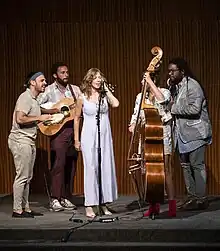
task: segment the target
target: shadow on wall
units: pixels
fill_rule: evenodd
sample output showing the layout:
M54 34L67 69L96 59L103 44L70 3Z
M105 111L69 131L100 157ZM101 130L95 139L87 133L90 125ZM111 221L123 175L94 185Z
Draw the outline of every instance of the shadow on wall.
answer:
M31 193L40 194L47 194L46 187L46 185L45 176L49 185L49 179L48 181L49 174L48 176L49 172L48 160L49 156L48 151L45 151L47 150L41 148L37 148L37 151L35 165L34 169L33 178L31 182Z

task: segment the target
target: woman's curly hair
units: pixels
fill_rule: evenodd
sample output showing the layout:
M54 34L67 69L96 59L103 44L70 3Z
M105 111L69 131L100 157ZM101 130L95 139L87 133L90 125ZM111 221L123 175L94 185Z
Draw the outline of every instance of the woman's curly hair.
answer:
M93 68L89 69L84 77L80 86L81 91L86 95L89 100L89 96L90 97L92 93L91 88L92 90L92 82L96 76L97 74L98 73L99 73L104 81L106 81L106 80L103 73L97 68Z

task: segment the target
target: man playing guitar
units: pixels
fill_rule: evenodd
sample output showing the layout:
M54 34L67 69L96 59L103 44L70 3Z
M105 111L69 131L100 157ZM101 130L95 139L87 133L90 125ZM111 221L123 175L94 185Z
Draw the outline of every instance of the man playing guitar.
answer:
M74 179L76 168L78 154L74 147L73 138L74 138L73 131L73 119L64 124L62 128L54 135L50 137L51 159L51 168L50 172L51 184L51 195L50 210L56 212L64 210L64 209L71 210L77 207L66 198L70 197ZM71 85L68 83L69 77L68 66L64 63L55 63L52 67L52 77L54 78L54 82L51 85L47 86L45 92L40 96L38 100L41 106L42 113L47 113L54 114L60 112L58 108L51 109L52 106L61 100L65 98L71 98L75 101L81 94L79 87L75 85Z

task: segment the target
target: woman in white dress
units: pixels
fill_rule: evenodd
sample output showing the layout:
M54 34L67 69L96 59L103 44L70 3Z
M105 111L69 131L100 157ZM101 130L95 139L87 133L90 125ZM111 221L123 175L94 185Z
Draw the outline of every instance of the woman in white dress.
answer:
M117 187L113 146L111 128L109 118L109 105L113 107L119 107L119 102L105 84L105 78L102 72L96 68L90 68L83 79L81 86L81 90L83 94L77 101L75 118L74 119L74 132L75 148L82 151L84 167L84 192L85 198L86 216L92 218L96 217L93 207L100 205L99 196L99 174L98 149L100 146L101 152L101 208L105 215L110 215L111 213L106 206L107 203L110 203L117 199ZM100 145L98 145L98 134L97 117L100 97L101 97L100 110ZM79 122L82 111L83 113L83 125L81 135L81 140L80 142L79 129Z
M145 99L145 103L153 105L157 108L162 120L163 124L163 141L164 145L165 175L165 185L168 196L169 204L169 213L168 213L170 217L176 217L176 202L174 198L174 186L172 176L171 162L172 152L172 139L171 128L172 116L170 111L171 99L171 94L169 90L164 88L160 88L155 85L151 78L149 73L145 73L142 80L142 86L146 80L147 84L147 90ZM138 111L140 106L141 98L141 93L139 93L136 98L134 110L129 126L129 131L133 133L137 119ZM160 205L158 203L155 205L150 205L150 209L145 212L144 216L150 216L153 214L159 214L160 209ZM145 116L143 109L140 112L140 121L137 122L145 123L147 119Z

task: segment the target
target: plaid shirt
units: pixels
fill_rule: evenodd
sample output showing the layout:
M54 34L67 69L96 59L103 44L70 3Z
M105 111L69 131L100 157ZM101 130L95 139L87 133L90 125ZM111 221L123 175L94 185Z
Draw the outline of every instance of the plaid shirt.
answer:
M56 103L62 99L66 97L73 98L73 97L70 90L68 84L65 91L66 92L62 92L56 82L55 82L50 85L46 87L45 92L39 95L37 99L39 104L42 105L48 103L51 105L55 104ZM71 85L74 93L77 99L82 94L78 86L74 85ZM48 109L51 107L47 107Z

